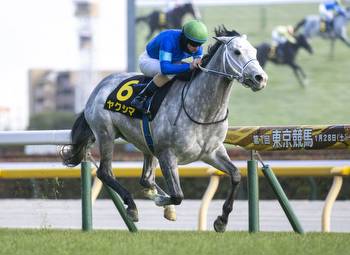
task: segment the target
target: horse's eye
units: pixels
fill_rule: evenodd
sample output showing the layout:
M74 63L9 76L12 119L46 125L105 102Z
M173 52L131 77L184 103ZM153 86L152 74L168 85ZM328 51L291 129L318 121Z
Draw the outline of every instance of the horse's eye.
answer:
M242 54L241 53L240 50L236 49L235 51L234 49L234 54L238 56Z

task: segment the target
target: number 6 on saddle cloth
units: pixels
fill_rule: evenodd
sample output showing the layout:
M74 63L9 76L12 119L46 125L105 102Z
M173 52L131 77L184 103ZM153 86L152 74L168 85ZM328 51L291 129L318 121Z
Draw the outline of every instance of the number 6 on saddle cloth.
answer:
M131 106L131 102L153 78L142 75L138 75L127 79L120 83L112 92L107 98L106 103L105 101L104 109L124 114L132 118L143 119L143 113L135 108ZM175 79L173 79L163 86L151 97L146 101L146 108L149 108L150 113L147 117L149 121L152 121L156 115L159 108L162 102L170 88Z
M133 118L142 119L141 124L144 137L149 149L153 154L154 150L153 140L150 129L149 122L153 120L157 113L163 100L168 92L172 84L176 78L174 78L166 84L157 90L153 96L147 99L145 107L147 108L150 113L146 115L142 112L131 106L131 102L143 89L152 79L152 77L147 77L143 75L138 75L127 79L121 82L110 94L107 99L104 105L104 109L112 111L121 113Z

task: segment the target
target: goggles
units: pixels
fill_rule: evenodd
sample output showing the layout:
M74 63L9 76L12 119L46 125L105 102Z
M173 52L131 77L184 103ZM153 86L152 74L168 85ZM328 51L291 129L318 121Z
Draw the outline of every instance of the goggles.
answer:
M196 42L188 39L188 43L192 46L194 47L198 47L202 45L202 43Z

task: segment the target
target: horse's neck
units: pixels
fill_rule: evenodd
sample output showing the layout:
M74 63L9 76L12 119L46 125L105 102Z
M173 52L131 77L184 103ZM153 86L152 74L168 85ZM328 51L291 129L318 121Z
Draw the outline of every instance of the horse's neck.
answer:
M187 107L187 100L193 101L193 107L189 110L191 110L192 114L203 121L214 121L222 118L226 113L228 105L231 88L230 82L225 78L215 75L202 72L198 74L189 86L188 92L186 96L185 103ZM210 62L206 67L206 68L218 71L224 72L222 65L222 61L221 57L222 53L219 49L213 57Z
M173 13L180 18L182 18L187 12L188 11L184 8L182 8L178 7L176 11L176 12Z
M339 16L335 17L334 22L334 26L333 24L334 30L341 30L343 26L345 26L346 25L348 20L347 17L341 16L343 15L337 15Z

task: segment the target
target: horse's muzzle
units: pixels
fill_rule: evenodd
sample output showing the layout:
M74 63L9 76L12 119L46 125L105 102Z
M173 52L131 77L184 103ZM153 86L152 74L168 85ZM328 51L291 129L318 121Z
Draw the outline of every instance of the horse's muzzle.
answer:
M254 91L258 91L266 87L268 78L267 74L263 72L264 73L259 73L255 74L250 77L246 79L245 79L244 83Z

